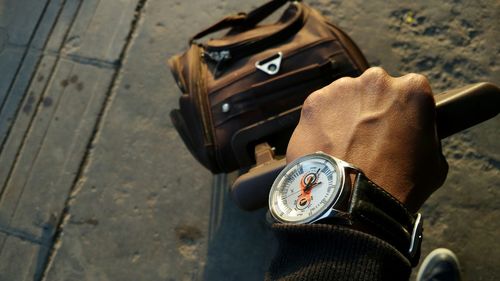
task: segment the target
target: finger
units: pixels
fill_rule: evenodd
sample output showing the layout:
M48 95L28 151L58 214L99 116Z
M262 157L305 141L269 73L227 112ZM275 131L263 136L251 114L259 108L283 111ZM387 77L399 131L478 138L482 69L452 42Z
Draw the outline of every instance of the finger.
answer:
M438 188L442 186L446 180L449 169L449 165L446 158L443 154L441 148L441 142L439 142L439 149L438 172L439 170L437 177L437 184L436 188Z

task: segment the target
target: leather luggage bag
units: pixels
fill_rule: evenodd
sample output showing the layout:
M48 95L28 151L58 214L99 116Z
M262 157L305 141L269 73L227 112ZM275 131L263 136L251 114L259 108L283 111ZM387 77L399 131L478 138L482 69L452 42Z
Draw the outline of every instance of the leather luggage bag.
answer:
M283 0L273 0L247 14L243 13L226 17L191 38L188 50L169 59L169 65L182 94L179 101L179 109L172 110L170 114L172 122L185 144L196 159L213 173L228 172L247 169L255 163L254 148L258 143L268 142L279 156L285 154L288 141L298 121L301 106L306 97L312 92L343 76L359 76L368 66L365 57L349 37L312 8L300 2L292 1L275 24L258 24L289 1ZM225 29L230 29L225 36L208 40L202 43L196 41L210 34Z

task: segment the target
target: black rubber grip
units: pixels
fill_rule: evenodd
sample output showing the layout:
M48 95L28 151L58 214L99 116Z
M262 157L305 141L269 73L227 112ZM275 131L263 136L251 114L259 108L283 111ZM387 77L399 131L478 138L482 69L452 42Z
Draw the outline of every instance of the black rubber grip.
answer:
M494 117L500 112L500 89L492 83L482 83L472 84L461 88L444 92L435 96L436 104L436 119L438 136L442 139L478 124Z

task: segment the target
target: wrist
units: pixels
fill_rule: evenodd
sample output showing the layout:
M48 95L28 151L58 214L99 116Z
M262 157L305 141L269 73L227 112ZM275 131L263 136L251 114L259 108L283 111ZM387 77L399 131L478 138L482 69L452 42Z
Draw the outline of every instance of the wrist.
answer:
M408 258L413 265L417 265L420 255L420 247L423 236L422 219L420 214L413 215L403 204L388 192L370 180L363 174L358 174L354 184L352 203L349 211L353 220L353 226L361 231L374 235L392 245Z
M367 178L361 170L346 162L322 152L316 152L297 159L287 165L277 177L270 191L269 202L270 213L276 222L288 224L312 224L316 223L347 224L353 228L378 237L390 244L415 265L419 258L418 251L421 239L421 220L408 211L404 205L385 190L381 188ZM356 175L352 185L350 179L350 175Z

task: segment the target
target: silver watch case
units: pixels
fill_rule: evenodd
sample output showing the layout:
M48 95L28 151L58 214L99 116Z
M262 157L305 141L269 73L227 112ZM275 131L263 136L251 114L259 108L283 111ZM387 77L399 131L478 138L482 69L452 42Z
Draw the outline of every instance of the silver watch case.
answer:
M341 210L340 206L346 206L346 202L350 200L352 188L351 185L348 172L356 174L363 172L359 169L351 164L332 156L320 151L306 155L296 159L287 165L279 174L274 181L269 194L269 212L275 221L282 223L293 224L311 224L326 218L337 218L345 220L346 222L350 222L350 216L347 210ZM273 207L273 192L278 186L281 180L290 169L299 163L310 159L313 158L323 158L328 160L337 168L338 181L340 184L339 190L331 201L324 210L315 215L299 221L290 221L282 220L276 213Z

